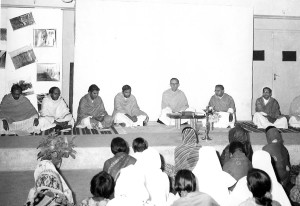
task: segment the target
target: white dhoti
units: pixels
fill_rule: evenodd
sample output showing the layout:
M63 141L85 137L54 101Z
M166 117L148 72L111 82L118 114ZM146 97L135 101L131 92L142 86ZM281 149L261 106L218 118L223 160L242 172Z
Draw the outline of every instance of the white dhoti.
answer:
M90 118L91 120L92 116L88 116L90 117L83 118L81 121L76 127L81 128L83 128L88 127L86 128L91 129L95 128L91 123ZM100 123L102 122L98 122L98 126L97 124L96 127L103 128L102 124Z
M41 130L42 131L52 128L56 126L55 122L54 124L55 119L54 117L50 117L46 116L48 117L40 117L39 120L39 127ZM72 114L70 114L66 115L66 116L62 118L56 119L57 122L68 122L68 125L74 126L74 120Z
M3 126L3 122L4 121L0 120L0 134L8 134L6 135L12 134L16 134L24 136L24 135L28 135L33 132L35 133L39 133L40 131L39 127L34 126L34 119L39 117L36 115L35 115L30 118L25 120L14 122L8 125L9 126L9 130L8 131L4 130Z
M173 125L175 125L175 119L172 119L167 116L168 113L173 113L171 108L167 107L163 109L162 108L161 113L159 119L162 122L166 125L168 126ZM189 123L190 121L187 119L181 119L181 124L185 123ZM195 112L195 109L191 108L188 108L184 111L190 111Z
M233 119L230 123L229 118L230 113L228 112L216 112L219 114L219 118L217 122L214 122L214 127L217 128L229 128L227 127L233 128L235 123L235 117L233 113L232 116L233 114Z
M291 116L289 120L289 125L296 128L300 128L300 116L295 117L297 116Z
M146 120L147 116L145 115L141 115L137 116L137 120L138 121L134 122L128 117L123 113L117 113L114 118L114 123L125 123L126 125L126 127L143 126L143 122Z
M273 126L277 128L280 128L287 129L288 127L287 119L284 117L282 117L278 119L273 123L269 122L267 118L262 114L264 113L256 112L253 117L253 122L258 128L262 128L264 129L268 127L269 126Z

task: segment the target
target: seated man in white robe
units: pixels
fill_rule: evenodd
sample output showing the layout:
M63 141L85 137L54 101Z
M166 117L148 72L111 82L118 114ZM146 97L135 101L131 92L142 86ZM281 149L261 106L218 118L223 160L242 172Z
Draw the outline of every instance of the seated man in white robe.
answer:
M39 127L41 128L41 132L42 131L58 126L57 127L61 129L70 128L74 126L74 120L65 101L60 95L61 95L61 90L57 87L51 87L49 91L49 94L43 99L41 107L39 122L40 122Z
M161 108L161 112L160 116L156 122L164 124L168 126L173 125L175 125L175 119L172 119L167 116L168 113L175 113L183 111L192 111L192 110L189 106L188 101L183 91L182 91L177 88L180 86L179 81L177 78L172 78L170 81L170 86L171 88L163 92L162 99ZM183 120L182 123L188 122L187 121L187 120Z
M279 104L276 99L272 98L272 90L268 87L264 87L263 89L263 93L262 97L261 97L256 100L255 107L255 113L253 117L253 122L258 128L262 128L264 129L270 126L274 126L277 128L288 128L288 125L286 117L282 116L280 111L280 107Z
M289 125L296 128L300 128L300 94L299 96L295 97L292 102L290 106L289 113L290 116L289 121Z
M137 101L134 95L131 94L131 87L128 85L124 85L122 88L122 92L119 93L115 96L114 101L114 109L113 113L114 121L115 124L119 124L123 126L129 127L138 126L142 126L146 125L149 119L148 115L138 107Z
M228 127L233 128L234 126L236 117L235 112L236 112L235 103L232 97L224 92L224 88L223 85L216 85L215 88L215 95L212 96L209 102L209 107L218 113L219 118L218 118L217 122L214 122L214 127L221 128L226 128Z

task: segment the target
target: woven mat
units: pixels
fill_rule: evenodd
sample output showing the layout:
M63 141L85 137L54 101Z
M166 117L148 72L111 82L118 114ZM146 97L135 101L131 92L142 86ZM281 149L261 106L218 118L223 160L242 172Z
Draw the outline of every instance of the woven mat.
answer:
M243 128L249 132L260 133L264 133L265 131L265 129L261 129L257 128L257 127L253 122L249 121L245 121L243 122L238 122L238 124L240 124ZM290 127L287 129L279 129L281 128L277 129L282 133L300 133L300 128L296 128Z
M63 131L58 133L60 135L104 135L119 134L115 128L115 127L112 126L112 127L105 129L94 129L80 128L76 128L76 127L67 131ZM52 128L47 130L40 132L42 133L36 134L31 134L34 136L48 136L52 131L53 133L54 128ZM17 136L19 135L13 134L9 134L8 136ZM6 136L6 135L5 134L1 134L1 136Z

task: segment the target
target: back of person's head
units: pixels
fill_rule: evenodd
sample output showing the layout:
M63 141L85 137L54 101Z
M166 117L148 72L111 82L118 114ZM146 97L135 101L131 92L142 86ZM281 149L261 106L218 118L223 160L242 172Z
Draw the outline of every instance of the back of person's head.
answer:
M275 142L281 142L283 143L282 135L281 134L277 128L273 126L270 126L265 129L267 142L270 144L270 143Z
M120 152L124 152L128 154L129 154L129 148L127 143L124 139L120 137L118 137L114 138L111 142L111 150L114 155Z
M142 152L148 148L148 143L144 138L140 137L139 137L135 139L134 138L132 145L132 149L133 147L134 152Z
M20 91L22 94L22 87L21 86L17 84L13 84L11 88L11 93L13 93L15 91Z
M126 91L127 90L131 90L131 87L128 85L124 85L122 88L122 92Z
M249 134L241 125L237 124L234 128L230 129L228 134L229 136L228 135L229 139L229 142L238 141L244 144L244 143L249 142L250 142L250 139Z
M99 91L100 91L99 87L97 85L94 84L90 85L90 86L88 90L88 92Z
M112 195L114 191L115 183L113 178L111 175L104 171L101 171L101 172L95 175L92 179L90 185L90 191L93 195L95 197L102 197L108 199Z
M240 142L236 141L234 141L230 143L229 147L229 151L232 155L233 154L237 151L240 151L244 153L245 154L246 154L245 150L245 146Z
M191 127L185 127L182 131L182 139L183 143L196 143L198 144L199 142L198 135L196 131L196 130Z
M180 196L182 196L181 193L182 191L186 191L188 193L196 191L196 178L194 174L189 170L184 169L178 171L175 177L175 191L179 193Z
M270 206L272 205L272 201L270 192L271 188L271 180L269 176L265 171L258 169L253 168L249 170L247 176L247 185L249 189L253 195L257 204L265 206Z

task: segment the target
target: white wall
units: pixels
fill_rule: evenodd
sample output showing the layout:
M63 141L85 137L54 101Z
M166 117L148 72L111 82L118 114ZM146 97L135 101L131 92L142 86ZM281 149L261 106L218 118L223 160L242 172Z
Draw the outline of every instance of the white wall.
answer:
M74 80L74 104L73 111L77 111L78 104L81 97L86 94L89 86L94 83L100 87L100 94L108 112L112 114L114 97L125 83L132 86L132 92L137 98L139 105L149 116L151 120L156 120L160 112L161 96L163 91L169 88L169 80L173 77L178 77L181 84L180 88L185 92L191 106L202 110L207 104L216 84L223 84L227 92L235 98L237 109L237 118L241 120L251 119L252 68L253 24L253 12L251 8L230 6L206 6L190 3L146 2L105 1L93 0L77 0L76 7L75 63Z

